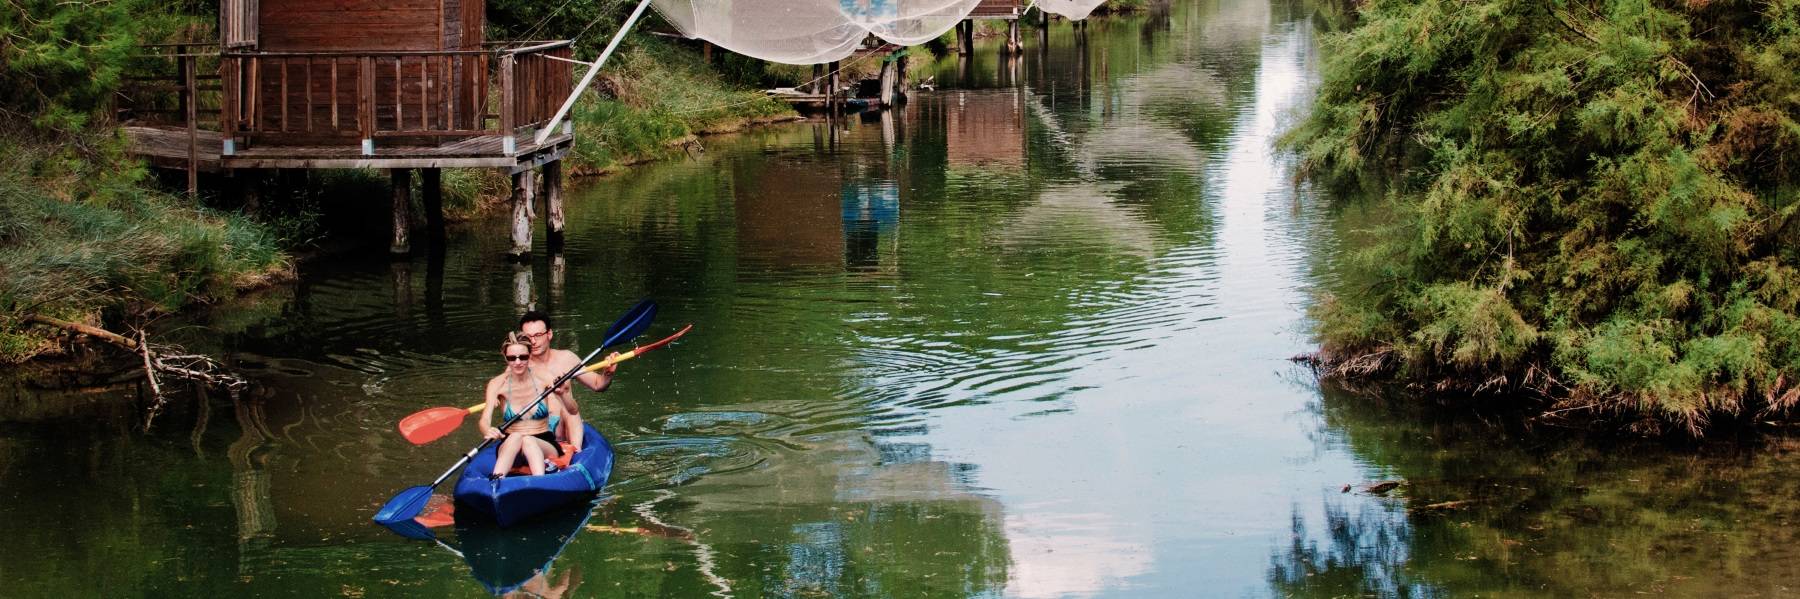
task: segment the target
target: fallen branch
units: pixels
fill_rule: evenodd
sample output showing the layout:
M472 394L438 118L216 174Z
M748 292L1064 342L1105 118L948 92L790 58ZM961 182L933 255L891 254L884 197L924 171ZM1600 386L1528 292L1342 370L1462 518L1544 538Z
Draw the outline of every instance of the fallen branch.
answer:
M220 388L235 389L248 385L247 381L208 356L187 353L184 349L174 345L149 343L141 329L137 331L136 340L93 326L34 314L23 317L22 323L59 328L91 337L140 356L143 362L144 377L148 380L153 398L145 423L146 431L166 402L158 375L170 375Z

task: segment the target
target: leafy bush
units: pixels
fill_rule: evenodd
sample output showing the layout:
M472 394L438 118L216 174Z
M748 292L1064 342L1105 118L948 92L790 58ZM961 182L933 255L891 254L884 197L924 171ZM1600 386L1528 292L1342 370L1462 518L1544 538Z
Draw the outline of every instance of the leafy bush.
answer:
M1302 156L1302 173L1343 188L1383 178L1394 219L1348 262L1313 312L1325 356L1341 363L1376 354L1393 356L1386 372L1465 389L1500 379L1603 412L1645 416L1699 433L1711 418L1760 411L1785 413L1800 400L1800 189L1800 70L1800 2L1593 0L1548 3L1525 0L1372 0L1364 5L1355 28L1327 38L1323 82L1313 111L1283 142Z

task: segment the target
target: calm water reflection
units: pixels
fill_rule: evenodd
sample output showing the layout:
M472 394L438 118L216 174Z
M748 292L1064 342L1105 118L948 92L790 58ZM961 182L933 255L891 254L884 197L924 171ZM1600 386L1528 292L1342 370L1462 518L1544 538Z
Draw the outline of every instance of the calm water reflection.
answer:
M705 154L593 182L575 193L567 252L522 266L504 262L505 222L478 222L455 232L444 250L399 263L345 259L307 265L298 285L217 309L173 333L231 358L258 383L251 391L176 405L144 436L118 388L75 394L9 393L0 433L0 578L25 595L479 596L512 590L543 596L1137 596L1400 595L1781 592L1790 586L1795 461L1783 450L1746 455L1607 446L1508 431L1323 391L1286 358L1309 349L1301 316L1307 288L1368 213L1329 213L1311 190L1294 187L1270 140L1305 104L1318 71L1313 18L1304 2L1183 2L1135 16L1097 20L1083 37L1061 23L1014 61L987 51L926 69L939 85L894 114L781 127L709 141ZM366 522L395 490L430 479L476 439L471 432L417 449L392 432L395 420L423 406L475 403L501 333L528 307L555 314L563 347L588 348L617 313L642 296L662 302L657 332L697 325L681 344L625 365L615 389L582 405L622 454L607 498L520 531L446 529L442 546L403 541ZM1412 481L1388 497L1342 491L1345 485L1393 477Z

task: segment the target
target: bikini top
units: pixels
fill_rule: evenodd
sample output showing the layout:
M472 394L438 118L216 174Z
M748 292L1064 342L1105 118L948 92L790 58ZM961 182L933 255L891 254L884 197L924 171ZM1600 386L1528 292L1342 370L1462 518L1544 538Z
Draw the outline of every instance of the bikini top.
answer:
M502 414L504 420L509 421L514 418L515 413L510 401L514 397L512 377L507 376L507 393L502 403L504 407ZM547 402L539 401L525 419L543 420L549 417L550 413ZM528 366L527 371L529 377L530 371Z

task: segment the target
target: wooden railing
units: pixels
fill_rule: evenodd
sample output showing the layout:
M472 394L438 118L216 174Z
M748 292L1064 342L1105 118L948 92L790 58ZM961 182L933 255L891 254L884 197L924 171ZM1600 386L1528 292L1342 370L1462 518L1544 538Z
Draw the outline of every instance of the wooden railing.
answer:
M377 139L409 138L403 143L424 143L434 139L496 135L512 138L522 131L543 124L572 89L570 42L559 41L482 50L354 52L225 52L220 56L219 73L222 89L220 128L227 142L240 139L249 144L354 144L360 140L364 154L370 152Z

